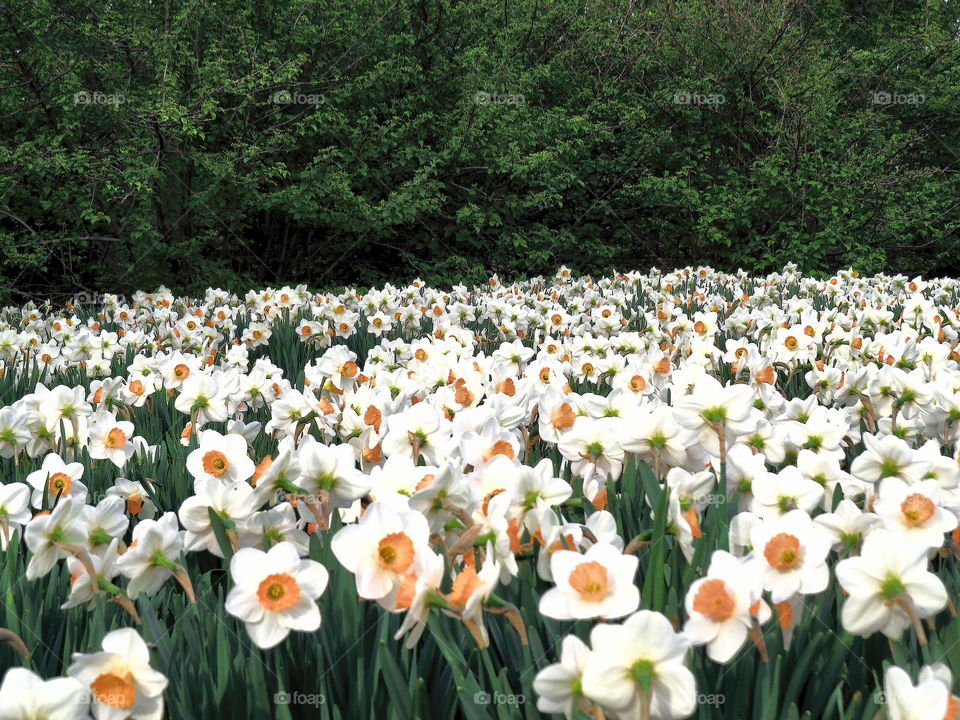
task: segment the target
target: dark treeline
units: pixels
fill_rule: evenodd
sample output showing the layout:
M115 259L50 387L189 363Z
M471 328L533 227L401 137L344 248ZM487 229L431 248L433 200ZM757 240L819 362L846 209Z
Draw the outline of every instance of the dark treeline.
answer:
M0 300L11 301L90 290L122 292L164 284L180 290L303 281L322 287L424 278L435 283L481 280L492 271L509 278L553 271L560 263L588 272L696 263L766 272L792 260L811 273L851 265L864 272L948 274L960 271L960 1L685 0L681 2L518 0L490 3L462 0L205 0L201 2L0 0Z

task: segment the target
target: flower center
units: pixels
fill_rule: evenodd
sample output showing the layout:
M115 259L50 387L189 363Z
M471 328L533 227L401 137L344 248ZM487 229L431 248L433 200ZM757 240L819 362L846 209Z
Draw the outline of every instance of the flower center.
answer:
M719 406L704 409L701 414L705 421L717 424L722 423L725 421L727 414L726 408Z
M447 598L450 603L457 605L465 605L469 599L473 594L482 584L474 568L470 566L466 566L457 574Z
M222 452L216 451L209 451L203 455L202 463L204 471L211 475L218 476L224 474L229 466L228 460Z
M402 531L384 536L378 543L378 562L382 568L399 573L405 573L412 563L414 556L414 548L412 540Z
M512 460L515 458L515 452L512 445L507 440L498 440L485 451L482 456L485 462L497 455L502 455Z
M934 515L936 507L930 499L919 493L915 493L906 497L901 506L901 512L905 523L913 527L918 527L924 525Z
M568 403L561 403L551 414L551 422L556 429L563 429L571 427L574 423L576 417L571 407Z
M589 459L597 459L604 453L604 447L602 443L597 440L586 445L585 454L589 456Z
M795 568L800 562L800 542L795 536L785 533L780 533L771 538L765 546L764 555L771 567L780 570L789 570Z
M129 708L133 706L135 697L132 674L127 672L122 675L111 673L100 674L90 685L93 697L99 702L110 707Z
M609 582L607 569L601 564L595 561L579 563L568 577L569 585L585 600L591 602L598 602L604 599L608 593Z
M122 448L125 444L127 439L123 431L118 428L112 428L107 434L104 441L104 445L108 448L113 449L117 449Z
M881 461L880 470L880 479L898 475L900 471L899 465L895 460L889 459L885 459Z
M787 336L784 340L784 344L787 349L791 350L795 350L798 346L798 340L793 336Z
M778 509L779 509L782 515L792 510L797 508L797 503L796 498L787 496L779 496L777 502Z
M723 580L716 578L711 578L702 583L694 598L693 605L694 610L716 621L723 621L733 616L736 602L734 597Z
M141 495L135 494L127 497L126 504L127 512L132 515L137 515L142 511L143 499Z
M184 364L179 364L175 366L173 373L175 377L179 379L183 379L189 376L190 370L188 366Z
M630 666L629 671L630 676L636 684L646 691L650 690L654 679L656 675L656 670L653 661L646 659L638 659Z
M49 477L48 486L51 493L56 494L64 494L69 493L72 482L72 478L67 474L58 472Z
M896 575L889 574L881 584L880 589L881 594L885 601L890 601L907 591L904 584Z
M259 601L267 610L276 611L286 610L296 604L300 597L300 589L296 580L289 573L278 573L269 575L261 581L258 588L257 595Z

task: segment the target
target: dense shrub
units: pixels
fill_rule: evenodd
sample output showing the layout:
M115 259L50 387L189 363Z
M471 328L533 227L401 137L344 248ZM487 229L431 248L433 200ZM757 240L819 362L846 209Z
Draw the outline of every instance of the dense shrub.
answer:
M955 273L960 226L958 92L960 77L957 9L952 2L891 3L715 0L672 2L524 0L494 5L472 1L223 0L185 4L128 0L96 4L75 0L15 0L0 9L0 294L7 299L72 293L86 287L120 292L165 283L179 290L303 280L319 286L378 283L420 275L434 284L549 272L562 262L582 271L698 263L763 272L792 260L811 273L850 264L864 271Z

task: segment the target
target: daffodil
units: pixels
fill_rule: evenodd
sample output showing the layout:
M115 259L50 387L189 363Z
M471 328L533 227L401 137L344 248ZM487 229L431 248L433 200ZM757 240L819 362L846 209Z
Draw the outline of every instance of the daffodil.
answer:
M763 565L753 557L738 558L724 551L714 551L706 576L693 582L686 594L685 607L689 618L683 628L684 634L696 645L706 645L708 657L717 662L725 663L730 661L743 644L751 630L767 621L772 613L761 597L763 586Z
M635 555L625 555L614 546L604 543L595 543L583 554L570 550L559 550L553 553L550 559L552 576L557 586L546 591L540 598L539 611L545 616L557 619L619 618L636 611L640 602L640 593L633 581L639 562Z
M775 519L767 520L754 526L751 532L751 543L757 558L763 565L763 587L770 591L774 603L785 602L795 594L816 594L826 589L829 582L829 571L826 562L832 543L832 538L826 530L814 524L809 515L804 510L793 510Z
M0 685L0 720L32 720L42 718L46 720L86 720L90 717L89 712L90 694L85 686L72 677L60 677L44 680L28 668L13 667L7 670Z
M668 619L661 614L646 609L632 615L622 624L599 624L594 627L590 636L591 653L582 677L582 691L586 696L606 709L609 715L618 718L644 718L660 720L674 720L690 716L696 708L697 698L696 682L692 673L684 664L684 659L691 642L683 635L675 632Z
M561 646L560 662L545 667L534 677L533 686L537 696L537 709L544 713L563 713L568 720L578 706L582 707L585 702L582 687L582 676L591 658L591 649L575 635L568 635L563 640Z
M344 526L334 536L331 542L331 548L338 561L348 570L354 574L358 595L363 598L379 599L391 592L411 569L416 570L426 552L429 535L429 527L425 517L418 512L410 511L400 513L389 509L379 502L369 505L357 524Z
M885 529L880 528L869 533L864 541L860 556L843 559L836 566L837 581L848 595L840 615L844 628L852 634L867 636L879 631L894 639L899 638L911 622L921 632L920 620L934 615L945 607L948 599L944 584L936 575L928 571L927 544L913 544Z
M253 548L243 548L234 554L230 564L230 573L235 584L226 597L225 610L243 621L248 635L258 647L266 649L276 646L288 636L291 630L310 632L320 628L321 616L316 601L327 587L328 573L321 564L309 559L301 559L295 547L287 542L280 542L266 552Z
M92 710L95 720L122 720L129 717L135 720L159 720L164 713L163 693L168 684L168 679L161 673L150 666L150 657L147 645L134 629L126 628L108 632L102 640L102 651L88 654L74 652L68 674L88 688L93 701Z
M896 477L890 477L883 480L880 484L878 493L873 505L874 511L883 523L885 528L901 536L906 542L926 544L929 548L939 548L944 544L945 534L957 528L957 516L941 507L940 500L942 492L940 485L936 479L925 480L909 485Z
M241 435L229 434L223 435L214 430L203 430L199 437L199 446L186 457L186 468L195 480L213 478L225 483L246 480L252 476L255 468L253 461L248 457L246 440Z

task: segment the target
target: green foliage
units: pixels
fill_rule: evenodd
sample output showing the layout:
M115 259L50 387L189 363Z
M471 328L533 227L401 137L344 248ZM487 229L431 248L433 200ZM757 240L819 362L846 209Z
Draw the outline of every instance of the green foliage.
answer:
M525 0L499 5L433 0L316 3L297 0L176 4L123 0L99 6L73 0L17 0L0 6L0 46L14 50L0 65L0 299L71 293L82 287L121 293L162 283L180 290L306 280L314 285L375 284L420 276L432 282L479 281L492 272L515 277L550 272L563 262L580 271L703 263L761 273L795 260L805 272L851 265L863 272L955 273L960 221L958 168L960 60L957 13L950 3L748 2L590 2Z

